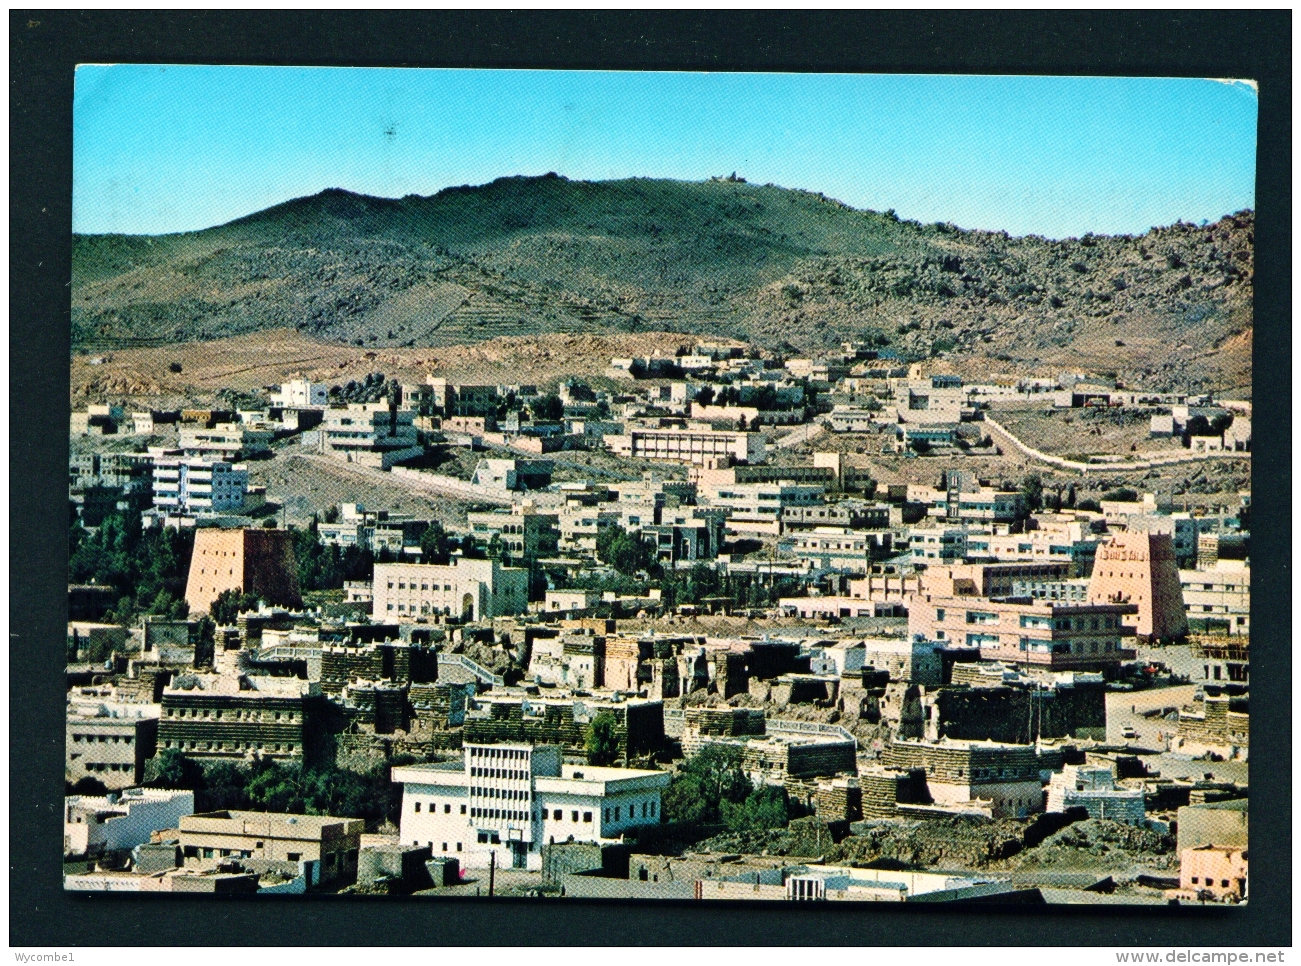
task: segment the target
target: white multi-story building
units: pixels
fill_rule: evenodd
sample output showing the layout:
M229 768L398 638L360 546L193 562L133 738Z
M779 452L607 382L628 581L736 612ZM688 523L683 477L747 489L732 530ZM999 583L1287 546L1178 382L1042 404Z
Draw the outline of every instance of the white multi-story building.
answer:
M179 448L187 455L227 460L232 462L242 457L268 452L275 435L274 430L266 428L255 428L235 423L220 423L211 428L200 426L183 428L179 435Z
M559 746L520 744L478 745L465 745L462 761L392 768L392 781L403 784L400 842L428 846L435 856L457 857L466 868L486 868L495 854L497 864L505 868L541 870L543 846L572 840L600 844L616 843L629 829L661 822L661 793L671 780L668 772L564 764Z
M329 404L328 387L321 383L314 383L305 379L297 379L281 384L279 391L271 395L271 406L290 408L303 408L324 407Z
M1248 635L1250 626L1250 568L1246 561L1234 560L1218 560L1213 568L1200 570L1179 570L1179 577L1190 626L1212 633L1217 632L1232 635Z
M158 457L153 460L153 500L156 508L185 512L232 512L244 509L248 486L248 471L246 465L196 457Z
M64 853L71 855L83 855L128 849L149 842L152 832L176 828L181 818L194 813L194 795L193 791L144 788L130 788L120 792L111 792L105 796L76 795L65 797L65 822Z
M750 521L777 521L781 519L785 508L811 506L822 503L825 489L822 485L802 484L786 480L776 482L721 485L712 488L706 493L709 505L727 510L731 519Z
M1085 807L1091 818L1108 820L1131 825L1142 825L1145 820L1145 798L1142 788L1128 789L1116 787L1113 773L1110 765L1066 765L1061 772L1051 776L1047 795L1047 812L1064 812L1071 807Z
M837 527L816 527L811 530L798 531L793 537L793 552L799 561L815 568L864 574L872 560L889 554L892 541L890 531L868 531Z
M524 613L528 603L528 569L503 567L499 559L475 559L456 557L448 564L377 563L374 569L372 613L380 620L409 620L436 615L447 615L479 620Z
M701 465L714 460L729 460L742 463L757 463L764 459L766 450L762 435L758 433L717 431L704 424L699 426L691 425L680 428L655 428L629 427L625 434L604 436L606 448L618 455L633 458L676 461Z
M362 403L326 410L321 439L322 451L350 462L386 470L403 461L421 455L423 451L414 422L414 412L381 403L375 404Z

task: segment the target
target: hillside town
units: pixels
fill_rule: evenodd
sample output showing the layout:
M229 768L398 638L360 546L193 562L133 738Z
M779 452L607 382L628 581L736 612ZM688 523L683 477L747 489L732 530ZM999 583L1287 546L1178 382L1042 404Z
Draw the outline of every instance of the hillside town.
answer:
M889 902L1234 904L1246 901L1249 716L1251 403L1126 385L1101 372L962 375L942 359L908 360L873 342L846 342L837 353L801 358L730 341L698 342L674 355L611 359L600 379L562 375L548 384L474 385L432 372L420 383L375 374L339 385L310 370L259 393L229 391L149 410L140 397L103 398L72 414L64 888L85 892L296 893Z

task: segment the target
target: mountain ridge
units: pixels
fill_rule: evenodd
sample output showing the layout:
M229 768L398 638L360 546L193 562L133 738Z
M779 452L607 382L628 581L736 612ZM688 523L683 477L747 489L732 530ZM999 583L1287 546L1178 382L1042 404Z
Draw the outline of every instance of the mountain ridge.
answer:
M386 199L335 188L284 202L201 231L158 236L75 235L72 305L74 347L85 349L211 339L285 326L321 338L373 347L445 345L527 333L669 330L744 338L761 345L816 352L847 339L867 339L913 359L937 354L982 355L1014 367L1101 361L1121 375L1148 383L1185 383L1184 388L1249 389L1254 213L1244 210L1203 226L1178 223L1141 234L1055 240L900 220L896 215L852 208L822 194L728 179L688 182L641 178L588 183L549 175L503 177L484 185L446 188L433 195Z

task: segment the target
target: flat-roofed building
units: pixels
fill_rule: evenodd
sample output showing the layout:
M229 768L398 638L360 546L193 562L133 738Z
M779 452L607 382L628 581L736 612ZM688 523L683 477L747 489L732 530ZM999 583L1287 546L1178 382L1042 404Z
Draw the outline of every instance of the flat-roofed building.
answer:
M179 821L179 842L184 858L191 860L238 858L294 863L307 860L318 864L317 881L323 884L345 882L355 877L361 837L365 830L365 820L358 818L229 810L187 815Z
M802 484L787 480L774 482L722 485L706 489L708 502L712 506L728 511L729 518L735 520L775 522L781 520L787 508L802 507L806 508L821 504L824 497L824 487L820 484Z
M1179 571L1179 578L1190 630L1198 633L1243 636L1250 635L1250 567L1245 561L1231 560L1218 560L1213 568Z
M83 778L94 778L110 791L140 784L144 779L145 764L155 753L161 708L156 704L140 704L91 697L82 699L70 698L65 721L65 781L74 785Z
M866 573L872 561L890 555L892 535L888 530L877 531L855 530L839 527L816 527L810 530L800 530L792 535L793 552L797 560L815 568L861 574Z
M393 768L392 781L403 784L400 842L429 846L435 856L457 857L468 868L486 868L494 855L501 868L541 870L543 846L571 840L601 845L619 842L626 831L662 822L661 795L671 779L669 772L565 764L558 746L511 743L494 745L466 744L461 761Z
M297 582L297 566L290 532L283 530L262 527L228 530L209 528L197 529L187 578L186 598L191 614L196 617L207 613L220 594L229 590L256 595L270 604L297 608L302 604Z
M243 760L251 757L301 760L304 754L305 725L314 697L320 694L320 684L284 677L205 674L181 674L163 689L158 734L158 749L182 751L187 757L204 759L217 758Z
M558 513L544 511L530 504L514 504L509 510L469 512L467 518L469 528L475 536L487 542L495 536L499 538L503 549L515 557L531 560L557 553L560 535Z
M236 423L219 423L209 429L199 425L188 426L180 431L178 446L187 455L213 458L233 463L243 458L269 452L271 443L275 436L274 430L252 427Z
M987 803L994 818L1019 817L1043 810L1044 801L1039 762L1034 746L991 742L944 739L938 741L904 740L895 739L884 747L880 761L884 767L904 772L920 768L925 774L927 790L933 803L943 805L964 805L970 803Z
M1131 604L1075 604L1029 598L987 598L972 594L948 595L926 593L914 598L909 607L909 635L949 646L979 647L982 659L1041 666L1055 670L1098 669L1133 658L1135 652L1122 648L1122 639L1127 633L1122 620L1135 611Z
M1088 599L1095 604L1126 604L1135 607L1131 633L1145 639L1167 640L1181 638L1188 633L1188 624L1173 541L1170 535L1165 533L1128 531L1114 534L1097 550Z
M75 795L66 797L64 804L64 855L97 855L130 849L150 841L152 833L176 828L181 818L194 812L194 791L133 787L101 796Z
M1108 764L1092 765L1067 765L1049 781L1046 810L1054 812L1065 812L1069 809L1080 807L1087 809L1091 818L1141 826L1145 821L1145 800L1143 788L1117 788L1112 766Z
M358 403L326 409L321 434L322 451L343 460L374 468L388 470L395 464L421 455L423 451L415 424L413 411L398 408L396 402L384 403Z
M315 383L306 379L294 379L281 384L278 392L271 394L271 403L272 407L295 408L323 408L329 404L329 387L323 383Z
M652 428L630 427L625 434L604 436L604 443L611 452L628 458L675 461L703 465L709 461L722 459L740 463L753 463L762 461L765 456L765 444L761 434L749 432L716 431L706 425L677 428Z
M422 564L392 563L375 565L373 585L373 613L377 619L414 620L442 615L474 620L483 620L526 612L528 603L528 569L504 567L499 559L475 559L456 557L448 564Z
M153 462L153 501L156 508L181 513L210 512L237 512L244 508L248 485L248 471L246 465L200 457L158 457Z

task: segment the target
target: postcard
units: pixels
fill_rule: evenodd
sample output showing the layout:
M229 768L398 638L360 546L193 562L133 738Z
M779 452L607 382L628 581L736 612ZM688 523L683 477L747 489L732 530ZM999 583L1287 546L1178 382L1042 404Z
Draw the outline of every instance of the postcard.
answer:
M1253 282L1257 95L1250 79L250 67L84 64L75 83L64 884L66 891L763 901L1204 905L1247 902Z

